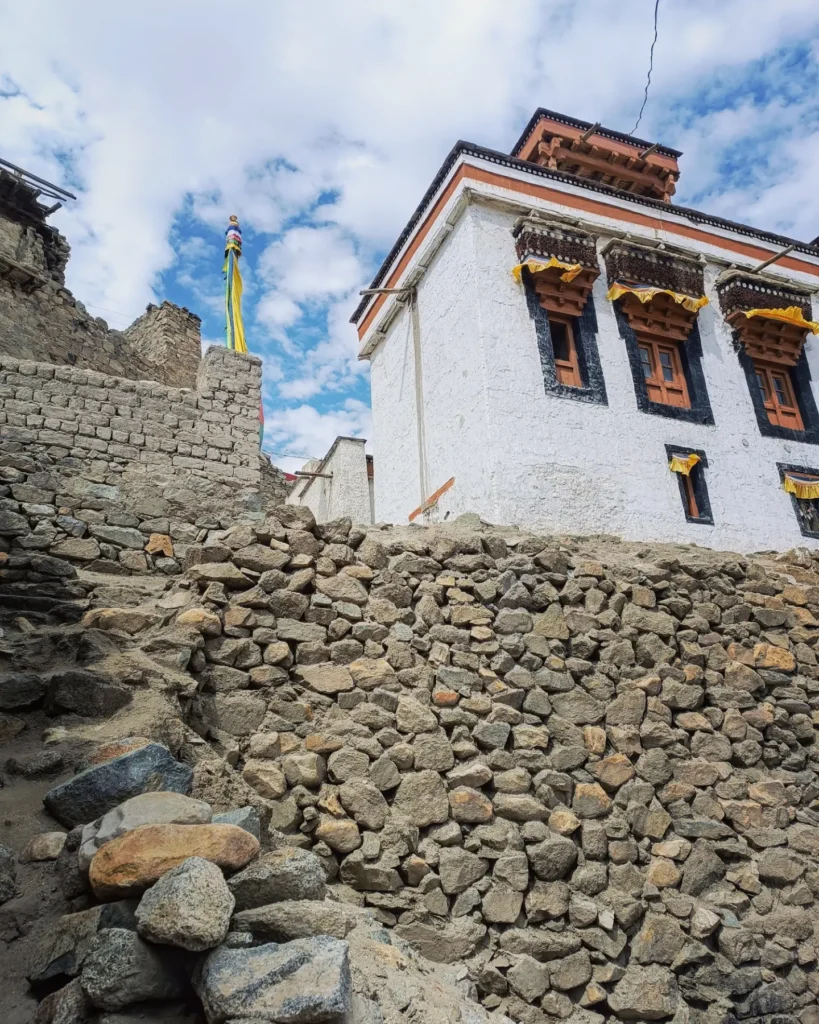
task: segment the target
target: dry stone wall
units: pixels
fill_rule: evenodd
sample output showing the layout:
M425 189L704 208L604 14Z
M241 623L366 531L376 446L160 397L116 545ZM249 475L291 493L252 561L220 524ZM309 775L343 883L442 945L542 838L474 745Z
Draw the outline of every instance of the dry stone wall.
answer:
M266 518L221 529L203 527L179 560L183 576L167 580L155 607L91 607L82 622L89 638L102 636L162 659L188 734L164 724L160 736L192 770L192 795L220 814L250 805L260 817L262 846L298 847L319 859L334 901L368 910L396 939L410 943L430 960L464 965L485 1009L528 1024L658 1020L684 1024L817 1024L819 857L819 562L805 550L757 560L691 548L649 548L487 529L477 522L453 528L373 529L342 520L316 525L308 508L283 505ZM333 914L282 903L262 861L235 885L237 946L333 930ZM99 671L79 703L66 676L10 688L27 707L43 699L69 730L77 707L92 707L115 728L141 694ZM137 869L126 843L121 866L109 849L105 877ZM83 588L84 568L67 585Z

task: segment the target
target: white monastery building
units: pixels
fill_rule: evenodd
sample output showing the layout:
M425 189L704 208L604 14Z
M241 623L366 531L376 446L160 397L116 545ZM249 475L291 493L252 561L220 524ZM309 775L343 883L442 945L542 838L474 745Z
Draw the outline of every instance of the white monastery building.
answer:
M679 152L539 108L510 156L461 141L456 143L354 314L363 358L370 359L374 431L375 519L397 523L438 521L470 511L490 520L560 533L621 535L626 539L689 542L738 550L781 549L819 541L819 324L813 322L812 295L819 286L819 247L673 205Z

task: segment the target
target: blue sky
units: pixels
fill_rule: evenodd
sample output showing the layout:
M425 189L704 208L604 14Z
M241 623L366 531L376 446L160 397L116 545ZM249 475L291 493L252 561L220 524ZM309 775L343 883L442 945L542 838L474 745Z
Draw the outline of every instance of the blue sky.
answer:
M0 155L77 192L78 201L53 217L73 247L68 284L90 311L123 328L150 302L168 297L201 315L205 340L223 340L221 261L227 214L238 213L244 233L245 317L249 346L264 359L266 446L286 469L324 452L337 434L370 435L367 364L358 361L355 331L346 321L366 285L457 137L508 151L535 107L542 105L625 131L631 130L642 99L652 28L653 0L420 0L401 6L377 0L286 4L278 0L235 0L226 29L224 4L209 0L113 5L95 0L29 0L28 4L0 5ZM819 235L819 4L812 0L661 0L653 83L639 135L684 150L677 201L807 240Z

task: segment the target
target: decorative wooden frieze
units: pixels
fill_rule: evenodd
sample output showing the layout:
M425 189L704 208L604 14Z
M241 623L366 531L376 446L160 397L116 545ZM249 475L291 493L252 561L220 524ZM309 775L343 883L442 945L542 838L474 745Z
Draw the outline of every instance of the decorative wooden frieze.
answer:
M737 333L737 338L752 359L757 359L790 367L795 366L799 359L811 324L812 310L809 296L799 289L738 271L728 271L719 278L716 286L720 307L724 317ZM745 315L752 311L763 311L750 316Z
M610 243L603 252L611 294L619 290L617 286L625 286L622 296L616 295L611 297L621 298L621 308L635 334L684 341L688 338L699 308L705 303L703 267L699 261L679 254L617 240Z
M594 235L561 223L536 219L527 219L518 223L513 232L519 264L555 261L562 265L540 270L530 270L532 283L540 303L547 311L573 317L581 315L592 289L593 284L600 272ZM567 272L566 267L575 268Z

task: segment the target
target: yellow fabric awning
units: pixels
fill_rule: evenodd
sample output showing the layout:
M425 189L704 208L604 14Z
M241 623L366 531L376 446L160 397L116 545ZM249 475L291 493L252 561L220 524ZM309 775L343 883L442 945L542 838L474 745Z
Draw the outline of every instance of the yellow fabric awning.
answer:
M814 334L819 334L819 322L805 319L802 309L796 306L785 308L755 309L742 311L747 318L757 316L780 321L807 329Z
M669 462L669 469L673 472L687 476L689 475L691 471L701 460L700 456L694 453L685 456L679 455L672 455Z
M704 296L696 297L657 287L637 285L629 285L616 281L610 287L606 297L610 301L615 301L626 294L632 294L643 304L647 303L658 294L665 294L670 296L675 302L691 312L696 312L710 301Z
M512 268L512 273L516 281L520 284L523 268L527 268L533 273L557 267L565 271L560 277L561 281L569 283L582 272L583 268L581 264L575 263L569 263L559 260L555 257L551 257L547 260L541 260L534 257L529 257Z
M819 498L819 477L788 471L784 473L783 485L783 489L788 493L792 494L799 499L806 500Z

